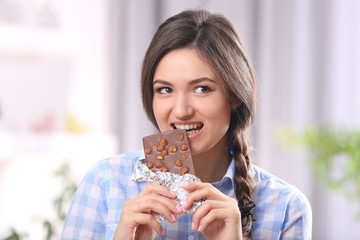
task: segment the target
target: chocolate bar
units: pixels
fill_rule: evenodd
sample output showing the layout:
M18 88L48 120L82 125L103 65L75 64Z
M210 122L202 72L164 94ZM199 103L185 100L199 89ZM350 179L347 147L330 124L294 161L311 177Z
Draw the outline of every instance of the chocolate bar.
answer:
M195 175L190 149L190 147L186 132L185 130L181 129L172 130L156 134L144 137L143 138L143 142L146 164L148 168L155 172L159 171L166 172L170 172L181 175L181 176L187 173Z

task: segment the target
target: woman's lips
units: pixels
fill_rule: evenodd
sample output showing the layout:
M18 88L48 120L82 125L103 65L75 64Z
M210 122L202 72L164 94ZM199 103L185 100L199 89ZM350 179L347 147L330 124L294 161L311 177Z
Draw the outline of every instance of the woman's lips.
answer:
M187 134L189 138L189 140L196 138L201 132L203 128L204 124L200 122L193 122L189 123L172 123L171 125L173 129L182 129L186 130Z

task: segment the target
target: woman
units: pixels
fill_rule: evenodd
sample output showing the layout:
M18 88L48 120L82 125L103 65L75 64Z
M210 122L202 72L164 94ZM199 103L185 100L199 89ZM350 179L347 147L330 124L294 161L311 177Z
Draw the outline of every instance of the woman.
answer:
M196 174L203 182L186 184L181 187L191 192L182 206L175 204L176 193L161 185L134 182L130 179L136 162L144 157L142 151L127 153L101 161L88 173L75 194L63 231L62 239L102 239L196 239L241 239L245 238L260 239L311 239L311 208L306 198L294 187L271 175L251 164L245 130L253 123L255 113L256 87L253 69L237 32L231 22L221 15L202 10L185 11L166 20L157 30L146 53L143 63L141 81L143 104L149 118L161 132L177 128L187 129ZM206 199L193 215L186 215L177 219L174 215L179 214L185 209L189 209L194 202L202 199ZM160 213L166 220L159 222L153 213Z

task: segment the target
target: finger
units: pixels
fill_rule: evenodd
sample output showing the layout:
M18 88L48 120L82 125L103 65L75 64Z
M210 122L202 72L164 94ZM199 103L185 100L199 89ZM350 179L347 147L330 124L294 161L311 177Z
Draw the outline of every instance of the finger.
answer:
M227 216L228 211L224 211L223 209L213 209L207 213L203 218L201 218L199 225L198 224L197 230L201 232L205 231L209 224L215 221L216 220L222 220L226 218Z
M173 201L177 196L177 194L173 191L172 191L168 188L157 184L149 183L142 192L138 195L137 199L145 199L147 195L148 196L152 196L152 198L158 201L167 206L170 210L172 212L176 214L180 214L183 210L180 206L176 205L177 204Z
M193 220L192 229L195 230L199 227L200 220L205 216L213 209L217 208L217 209L221 208L222 209L226 207L224 203L219 201L210 200L206 200L196 211L193 216Z
M218 190L208 183L200 183L202 184L195 183L197 184L192 184L188 186L186 186L187 189L183 188L186 190L189 189L190 191L189 195L187 197L185 202L182 207L184 208L182 209L189 209L195 201L199 201L203 199L222 200L224 200L223 194Z
M164 218L170 222L176 222L176 219L172 212L177 213L180 211L176 208L176 203L169 199L163 197L155 196L148 196L148 197L144 199L140 202L139 202L133 207L139 209L137 210L143 213L147 213L152 212L160 214L164 216Z
M148 240L152 240L156 237L156 233L158 233L153 229L152 229L150 225L140 225L137 229L136 227L135 237L134 239ZM123 239L125 239L124 237Z
M190 192L194 191L198 189L204 188L212 184L206 183L196 182L192 182L190 183L186 183L181 186L181 187Z
M157 196L154 194L150 196L152 196L152 200L162 204L168 208L172 213L179 214L184 210L172 200L174 199L170 199L162 196Z
M143 190L139 195L140 196L146 195L151 193L155 193L157 194L171 199L175 199L177 196L177 194L173 191L172 191L168 188L167 187L152 183L149 183Z
M222 220L224 224L225 222L229 224L230 223L235 225L239 225L241 222L241 215L239 210L238 209L236 204L232 204L237 201L235 200L233 201L222 202L216 201L209 201L209 203L205 205L203 210L199 212L197 216L194 215L197 222L198 218L200 221L196 226L199 232L200 231L204 231L210 223L211 223L216 220Z
M153 229L161 236L163 236L164 232L162 227L159 221L151 214L135 214L137 215L133 216L133 220L139 225L148 225Z

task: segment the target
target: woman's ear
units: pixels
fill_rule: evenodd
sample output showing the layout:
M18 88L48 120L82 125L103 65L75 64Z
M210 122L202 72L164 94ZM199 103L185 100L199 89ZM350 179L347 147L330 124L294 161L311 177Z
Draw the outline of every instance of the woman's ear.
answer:
M238 98L232 95L230 99L230 102L231 108L236 108L241 105L242 102L241 99Z

